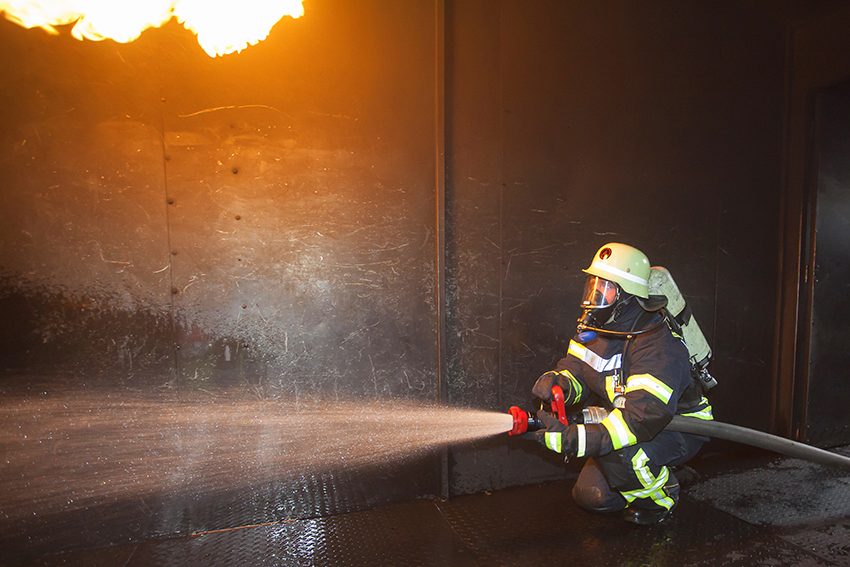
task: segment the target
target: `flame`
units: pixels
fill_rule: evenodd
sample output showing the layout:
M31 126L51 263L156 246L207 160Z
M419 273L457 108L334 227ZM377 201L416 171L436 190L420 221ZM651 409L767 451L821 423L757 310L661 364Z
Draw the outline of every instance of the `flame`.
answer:
M188 29L197 34L199 44L211 56L238 52L265 39L274 25L285 16L297 18L304 14L302 0L137 0L132 2L115 0L0 0L0 10L7 19L26 28L38 27L52 34L58 34L56 26L74 25L71 31L74 38L96 40L111 39L123 43L133 41L147 28L160 26L174 17Z
M219 0L213 3L208 0L178 0L175 4L174 13L180 23L197 34L199 44L211 56L237 52L266 38L274 24L285 16L300 17L303 13L302 0L269 1L265 0ZM227 4L234 4L239 9L226 9ZM215 4L218 9L210 9L210 4Z

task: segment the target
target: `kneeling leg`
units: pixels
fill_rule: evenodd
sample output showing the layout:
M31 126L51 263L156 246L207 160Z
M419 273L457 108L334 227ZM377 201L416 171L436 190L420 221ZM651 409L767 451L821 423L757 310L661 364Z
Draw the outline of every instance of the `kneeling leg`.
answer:
M591 457L585 464L572 491L573 498L582 509L592 512L612 512L621 510L626 507L627 502L624 497L612 489L596 462Z

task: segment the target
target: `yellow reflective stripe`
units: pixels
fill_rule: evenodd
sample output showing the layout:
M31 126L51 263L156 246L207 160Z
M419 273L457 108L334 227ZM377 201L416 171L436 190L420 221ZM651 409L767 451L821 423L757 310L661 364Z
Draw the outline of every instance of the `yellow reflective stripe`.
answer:
M576 342L571 340L568 347L568 354L571 354L576 357L583 361L584 359L584 354L587 348Z
M626 393L638 390L644 390L655 396L665 404L668 403L673 393L671 388L651 375L647 374L631 375L627 380Z
M624 420L621 410L617 408L612 411L601 423L608 431L611 438L614 449L618 450L624 447L637 443L637 439L630 430Z
M560 453L562 448L562 434L559 432L546 432L545 436L545 440L547 448L556 452Z
M586 450L586 429L584 425L577 425L578 443L577 452L576 457L584 457Z
M605 386L605 391L609 401L613 402L614 394L614 375L604 376L605 383L604 388Z
M605 359L583 345L571 340L568 349L568 353L576 357L580 360L587 364L596 371L601 373L621 368L622 358L622 354L617 354L609 359Z
M713 411L711 407L707 398L703 396L700 401L700 405L706 405L703 409L693 412L679 414L686 417L693 417L698 419L707 420L713 420Z
M631 503L633 501L638 498L652 497L650 496L659 489L654 486L650 486L652 487L638 489L631 491L625 491L621 493L627 501Z
M635 455L632 460L633 468L641 482L642 486L645 487L652 485L655 479L646 465L649 461L649 457L645 453L643 449L640 449Z
M674 502L666 493L663 488L669 478L669 472L667 467L662 467L661 473L658 477L654 477L646 466L648 458L637 462L633 459L636 474L638 478L644 486L644 488L631 491L625 491L621 493L628 502L631 502L638 498L650 498L659 506L669 510L673 506ZM640 454L638 452L636 459Z
M657 485L659 488L650 495L652 499L656 504L669 510L676 502L670 497L669 497L663 487L667 482L669 478L669 470L666 466L662 468L662 473L659 477Z
M669 473L666 467L662 467L662 474L657 478L653 476L647 465L649 461L648 457L641 448L632 459L633 467L637 476L644 488L636 490L623 492L623 496L630 502L638 498L650 497L658 506L669 509L673 506L674 502L666 493L663 488L669 478Z
M575 398L573 399L577 400L581 398L583 392L583 388L576 378L570 376L571 379L573 384L575 393Z
M691 417L704 420L713 420L712 408L709 405L709 407L699 411L690 413L679 414L685 417Z
M673 499L667 496L662 489L661 493L665 496L657 498L653 497L654 502L659 505L667 509L671 509L675 503Z
M576 401L580 399L583 392L583 389L579 381L567 370L563 370L555 373L566 378L570 381L573 387L575 394L573 401ZM565 400L567 403L567 405L570 405L570 400Z

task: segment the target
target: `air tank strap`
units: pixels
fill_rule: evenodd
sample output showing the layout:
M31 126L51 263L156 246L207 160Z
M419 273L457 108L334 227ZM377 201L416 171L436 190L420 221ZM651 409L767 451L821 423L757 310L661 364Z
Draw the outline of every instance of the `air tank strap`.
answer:
M686 326L693 316L693 314L690 305L685 301L685 306L679 314L674 317L679 326Z

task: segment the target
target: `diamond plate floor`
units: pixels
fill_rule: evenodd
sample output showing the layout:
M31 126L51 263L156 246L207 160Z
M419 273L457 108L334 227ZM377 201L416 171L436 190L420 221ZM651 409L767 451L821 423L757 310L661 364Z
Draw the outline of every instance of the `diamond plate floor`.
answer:
M704 480L688 488L669 523L644 527L624 523L619 516L590 515L578 509L568 494L574 481L561 481L439 501L421 500L367 511L220 530L183 537L114 546L103 549L30 558L23 564L50 567L61 565L135 567L158 565L205 566L230 565L307 566L409 565L414 566L551 566L569 564L596 566L674 565L679 566L850 566L850 473L829 470L764 453L736 466L723 456L703 460L696 465ZM796 510L796 521L789 521L789 510Z
M850 474L840 469L827 467L800 460L775 456L763 456L763 464L756 467L720 475L695 485L690 491L691 496L753 524L777 526L795 526L832 519L850 517ZM850 447L831 450L845 456L850 456Z

